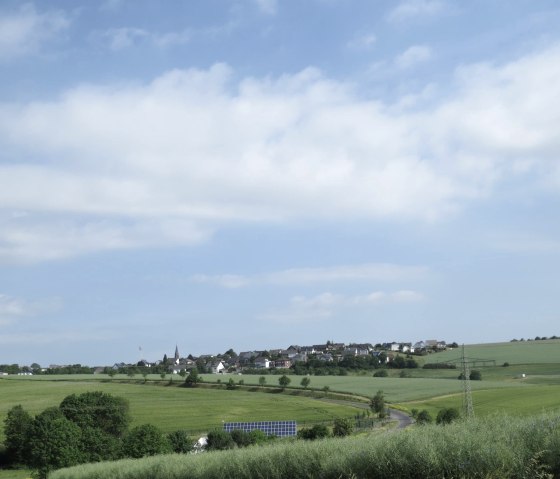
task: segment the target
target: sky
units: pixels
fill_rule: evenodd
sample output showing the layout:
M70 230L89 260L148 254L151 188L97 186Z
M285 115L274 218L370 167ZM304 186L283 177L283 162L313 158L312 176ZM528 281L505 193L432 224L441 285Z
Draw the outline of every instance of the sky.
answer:
M560 334L560 29L560 5L554 0L167 0L48 0L32 2L1 0L0 5L0 363L104 365L162 358L164 354L197 355L335 342L412 342L431 338L469 344Z

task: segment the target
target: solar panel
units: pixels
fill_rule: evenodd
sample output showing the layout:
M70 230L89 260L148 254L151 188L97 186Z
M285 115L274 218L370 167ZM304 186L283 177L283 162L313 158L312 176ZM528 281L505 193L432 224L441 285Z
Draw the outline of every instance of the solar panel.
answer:
M261 430L268 436L273 435L281 437L296 436L297 434L297 426L296 421L259 421L255 422L236 422L224 423L223 427L225 431L230 432L234 430L241 430L247 432L254 430Z

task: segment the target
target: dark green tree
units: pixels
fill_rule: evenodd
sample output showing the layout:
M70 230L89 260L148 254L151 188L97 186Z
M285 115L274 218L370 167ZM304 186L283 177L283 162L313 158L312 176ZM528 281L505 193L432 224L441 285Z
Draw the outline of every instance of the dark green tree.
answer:
M382 390L378 390L375 396L373 396L370 402L370 409L381 418L385 416L385 402L384 395Z
M220 450L231 449L237 446L236 445L230 433L221 429L216 429L208 432L207 442L207 446L206 446L208 450Z
M6 456L8 461L13 464L26 464L26 459L27 445L29 441L30 430L33 423L33 419L30 414L25 411L20 404L11 408L8 412L4 421L5 426L4 430L5 438Z
M265 376L260 376L259 379L259 383L260 387L262 387L266 384L266 380Z
M291 380L288 376L284 375L282 375L278 380L280 386L284 389L290 384Z
M185 385L188 387L196 387L198 383L202 380L198 374L198 370L195 366L189 373L185 380Z
M119 438L106 432L99 428L89 427L83 427L81 430L81 435L79 447L83 455L83 462L97 462L115 460L121 457L121 443Z
M306 376L302 378L301 383L300 383L303 388L306 389L309 387L311 380L308 376Z
M438 412L436 419L436 423L445 425L450 423L456 420L460 417L459 411L455 408L444 408Z
M170 450L170 446L166 438L156 426L149 424L144 424L133 428L124 436L122 444L123 456L134 458L138 458L155 455L162 454Z
M127 429L130 423L129 403L126 399L98 391L82 393L78 395L74 394L68 396L60 403L60 410L65 417L75 423L81 428L97 428L113 436L118 437L122 436Z
M298 431L298 438L309 440L321 439L324 438L329 437L330 433L326 425L321 424L317 424L310 428L303 428Z
M167 437L171 450L176 453L187 453L191 451L194 443L185 430L177 430L168 434Z
M433 421L432 417L428 411L427 410L423 410L419 412L418 413L416 417L416 422L419 424L423 424L432 423Z
M333 425L333 436L340 437L346 436L350 435L353 431L354 427L353 421L347 418L335 418Z
M45 479L50 471L64 467L68 467L83 462L84 457L80 448L81 430L75 423L67 419L58 408L49 408L35 418L30 429L28 452L30 456L30 465L37 469L38 478Z

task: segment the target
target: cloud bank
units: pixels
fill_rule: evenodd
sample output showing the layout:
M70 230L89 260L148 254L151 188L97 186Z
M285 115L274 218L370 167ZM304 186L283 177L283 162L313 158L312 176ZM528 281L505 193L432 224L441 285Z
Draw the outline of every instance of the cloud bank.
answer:
M560 139L560 46L555 46L502 65L482 64L458 68L451 94L428 107L414 106L405 108L362 97L355 85L330 79L314 68L277 77L235 79L235 71L220 63L206 70L193 69L168 71L147 84L83 85L64 92L54 101L0 105L0 144L4 159L0 166L0 261L39 261L105 249L191 244L206 240L215 230L234 222L284 222L308 219L327 221L347 220L440 221L472 202L484 199L508 179L524 177L533 185L557 191L560 184Z

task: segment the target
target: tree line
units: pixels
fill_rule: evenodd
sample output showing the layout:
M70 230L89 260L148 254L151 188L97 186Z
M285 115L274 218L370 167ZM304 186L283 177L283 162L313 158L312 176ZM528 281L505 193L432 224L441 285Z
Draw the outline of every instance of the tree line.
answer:
M87 392L79 395L74 394L67 396L58 407L50 407L33 417L20 405L14 406L8 411L5 421L5 462L12 466L25 466L36 470L40 479L45 479L50 471L83 463L113 460L129 457L134 458L170 452L185 452L191 449L192 441L184 430L177 430L164 435L158 428L150 424L146 424L130 428L129 402L125 399L100 392Z

